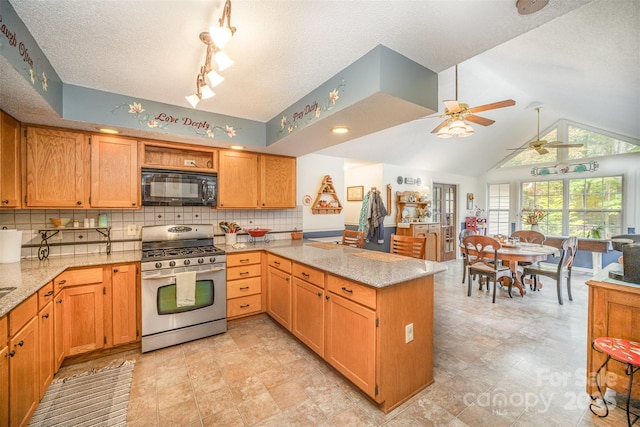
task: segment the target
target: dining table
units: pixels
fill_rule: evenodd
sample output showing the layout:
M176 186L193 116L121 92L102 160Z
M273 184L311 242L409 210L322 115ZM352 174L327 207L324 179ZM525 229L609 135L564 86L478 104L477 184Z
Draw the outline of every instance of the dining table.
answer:
M549 255L559 256L559 249L554 247L535 243L528 243L522 242L513 244L503 243L497 252L497 258L509 266L512 273L513 282L511 286L517 287L522 297L527 293L522 279L522 274L518 269L519 263L524 262L533 263L546 260ZM474 255L474 250L469 247L469 254Z

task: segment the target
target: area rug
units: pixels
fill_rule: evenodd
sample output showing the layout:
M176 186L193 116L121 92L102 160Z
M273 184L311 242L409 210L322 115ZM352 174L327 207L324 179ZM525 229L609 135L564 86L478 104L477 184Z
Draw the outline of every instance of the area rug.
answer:
M114 367L109 366L98 371L90 371L67 378L54 380L46 392L28 426L126 426L128 403L135 361L126 361L119 365Z

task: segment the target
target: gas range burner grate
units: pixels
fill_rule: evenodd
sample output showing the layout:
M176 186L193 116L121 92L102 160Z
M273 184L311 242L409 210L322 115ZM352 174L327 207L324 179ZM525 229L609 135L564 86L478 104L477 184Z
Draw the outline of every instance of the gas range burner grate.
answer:
M154 260L173 259L188 257L211 255L221 255L225 253L224 251L214 246L201 246L197 247L166 248L159 248L143 250L142 261Z

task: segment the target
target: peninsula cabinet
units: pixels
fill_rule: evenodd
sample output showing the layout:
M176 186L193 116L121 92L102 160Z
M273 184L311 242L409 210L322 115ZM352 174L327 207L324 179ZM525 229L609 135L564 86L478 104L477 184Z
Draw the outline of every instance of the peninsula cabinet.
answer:
M298 263L293 263L292 302L292 333L299 339L320 356L324 357L324 348L325 344L324 335L324 328L325 306L324 298L325 294L324 289L324 272Z
M267 254L267 310L268 314L291 332L291 261L287 259L271 254Z
M94 208L140 208L140 180L137 156L137 140L103 135L94 135L90 137L91 155L91 190L90 205Z
M87 138L82 133L53 129L33 127L28 127L26 131L26 167L23 183L26 187L24 207L48 207L71 208L79 209L88 207L88 174L89 170L88 163L89 156Z
M9 426L26 426L34 412L40 399L38 375L39 369L39 343L37 310L38 306L37 295L34 294L10 312L8 316L9 324L9 391L8 395L9 405Z
M20 143L19 130L20 126L18 122L10 116L0 110L0 208L19 208L21 204L20 197Z
M0 317L0 396L9 396L9 362L10 358L7 343L7 337L8 333L7 326L7 316ZM7 397L0 399L0 426L7 426L9 422L9 400Z
M228 320L254 314L262 311L262 280L261 276L262 268L261 262L262 256L260 251L232 254L227 254L227 318Z
M274 209L295 208L296 186L296 159L294 158L228 150L221 150L219 154L218 199L218 207L223 209L234 208L257 208Z

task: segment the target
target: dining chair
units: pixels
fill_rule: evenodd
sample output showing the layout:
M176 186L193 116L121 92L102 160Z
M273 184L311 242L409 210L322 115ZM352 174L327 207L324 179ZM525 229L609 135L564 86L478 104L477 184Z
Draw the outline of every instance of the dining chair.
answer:
M463 245L463 241L465 237L477 234L475 230L471 229L464 229L460 232L459 237L459 243L462 248ZM465 283L466 279L467 266L468 264L467 260L467 256L464 250L462 251L463 267L463 274L462 283Z
M364 231L347 230L345 229L342 236L342 245L359 248L362 248L364 243Z
M560 260L557 265L544 264L527 266L524 269L523 275L532 275L534 282L534 290L538 290L538 276L546 276L556 280L557 294L559 304L563 305L562 286L562 279L566 274L567 282L567 289L569 300L572 301L571 284L571 274L573 261L577 250L577 237L573 236L563 240L560 257Z
M422 237L405 236L393 234L391 236L390 249L390 253L402 255L419 259L424 259L425 255L426 238Z
M507 277L510 289L512 282L511 271L509 267L501 264L498 258L498 251L501 247L500 243L496 238L479 235L472 235L463 238L463 246L467 259L468 296L471 296L472 275L478 275L481 281L484 276L489 280L493 280L493 303L495 303L497 282L500 277Z

